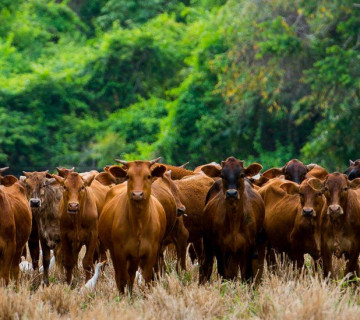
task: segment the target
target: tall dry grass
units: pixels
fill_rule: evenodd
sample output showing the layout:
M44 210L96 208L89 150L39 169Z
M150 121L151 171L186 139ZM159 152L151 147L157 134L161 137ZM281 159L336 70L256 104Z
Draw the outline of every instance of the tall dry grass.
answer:
M112 265L108 266L99 279L95 293L83 291L84 275L80 267L75 274L72 288L63 283L64 276L57 270L51 272L51 285L46 288L40 286L38 290L31 292L31 287L38 280L38 276L22 274L20 287L17 293L12 287L0 289L0 319L119 319L307 319L360 319L360 302L358 289L347 280L329 281L321 279L309 267L297 272L286 262L280 263L271 271L266 270L261 285L256 288L249 284L219 281L214 273L210 284L198 286L198 266L191 265L190 260L187 261L188 271L178 276L175 272L175 260L169 256L167 262L168 272L150 288L145 288L135 285L133 296L119 296L116 289ZM337 272L341 275L344 261L336 261Z

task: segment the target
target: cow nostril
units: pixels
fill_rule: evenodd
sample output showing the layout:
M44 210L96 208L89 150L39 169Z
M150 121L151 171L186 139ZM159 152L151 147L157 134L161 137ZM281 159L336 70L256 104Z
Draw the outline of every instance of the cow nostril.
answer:
M311 208L307 208L305 209L304 207L303 211L303 215L306 216L312 216L313 212L313 209Z
M226 191L226 198L237 198L238 194L238 191L235 189L230 189Z
M141 191L134 191L130 194L132 195L132 199L135 200L143 200L144 198L144 193Z

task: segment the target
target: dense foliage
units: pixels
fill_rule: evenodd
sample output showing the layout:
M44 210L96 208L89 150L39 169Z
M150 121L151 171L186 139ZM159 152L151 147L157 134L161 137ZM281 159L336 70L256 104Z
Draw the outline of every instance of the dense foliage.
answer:
M349 159L360 158L359 146L360 132L360 6L349 0L316 1L214 0L68 0L6 0L0 2L0 105L0 165L10 165L17 174L23 169L52 168L56 165L100 168L113 162L114 156L129 159L163 156L166 162L179 164L190 160L192 165L221 160L231 154L249 161L258 160L266 167L281 165L291 158L300 158L307 162L317 162L333 170L343 170Z

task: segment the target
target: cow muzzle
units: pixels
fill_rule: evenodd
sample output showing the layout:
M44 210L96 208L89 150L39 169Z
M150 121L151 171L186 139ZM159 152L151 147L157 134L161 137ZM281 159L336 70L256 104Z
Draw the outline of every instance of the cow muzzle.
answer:
M40 208L41 206L41 200L37 198L32 198L29 200L29 204L31 208Z
M182 205L183 206L179 206L177 209L177 215L178 217L184 215L186 211L186 207Z
M330 205L328 208L327 213L330 215L341 215L343 214L343 210L341 206L336 204L334 205Z
M237 190L235 189L228 189L225 194L226 199L230 199L234 200L235 199L239 199L239 194Z
M304 217L312 217L314 216L315 218L315 212L313 208L312 208L306 207L308 208L303 208L302 213Z
M79 203L75 202L70 202L68 205L68 213L71 214L78 214L79 212L80 207Z
M144 192L142 191L133 191L132 190L131 195L132 200L139 201L141 201L145 199L144 194Z

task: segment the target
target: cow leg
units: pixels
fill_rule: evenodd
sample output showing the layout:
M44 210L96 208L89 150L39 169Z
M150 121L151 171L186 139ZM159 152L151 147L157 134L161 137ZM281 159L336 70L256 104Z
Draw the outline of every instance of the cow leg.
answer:
M346 264L345 275L352 273L351 278L356 278L354 277L359 276L359 267L358 263L359 251L356 247L356 249L353 249L349 254L349 259Z
M44 283L47 287L49 284L49 273L50 255L50 249L47 244L45 238L44 240L41 236L41 246L43 254L43 266L44 272L43 277Z
M188 249L190 259L191 259L192 264L194 264L196 259L197 259L197 255L195 251L193 243L191 243L189 247L189 251Z
M15 251L12 261L11 275L12 279L16 281L16 288L20 287L19 286L19 273L20 271L19 264L21 260L21 256L23 249L23 247L19 248L16 248Z
M199 284L203 284L207 281L209 281L212 273L213 266L214 254L212 248L212 244L210 240L206 237L204 237L203 241L204 245L204 249L202 259L200 260L199 279Z
M330 278L334 276L332 265L332 253L326 245L322 245L322 252L323 268L324 277L328 277L330 274Z
M32 227L30 237L28 241L29 249L33 267L34 270L38 270L39 264L40 249L39 244L39 236L37 223L33 217L32 222Z
M129 289L129 292L132 293L132 291L136 274L137 269L138 271L138 266L139 264L137 260L130 260L129 265L128 271L129 275L129 281L128 285Z
M90 239L86 247L86 252L82 262L83 263L83 267L86 273L85 281L87 282L91 277L93 269L93 262L94 252L96 248L98 238L97 231L93 232L95 231L91 232Z
M198 239L194 241L193 244L194 249L199 262L200 263L202 257L203 251L203 243L202 239Z
M151 282L153 278L153 269L155 265L156 261L156 254L153 253L146 258L141 260L140 265L140 266L143 271L143 276L145 283L145 284L149 285Z
M255 277L255 284L258 285L262 277L263 273L264 264L266 247L266 243L262 242L264 243L259 243L256 245L257 249L257 264L255 267L253 263L252 270L253 268L253 274ZM253 255L253 259L255 258Z
M6 286L8 285L10 278L10 271L12 268L12 264L16 249L16 242L15 240L11 240L7 242L6 247L2 250L1 273L1 277L4 281Z
M62 259L66 274L66 281L70 286L72 278L72 273L73 269L76 264L77 260L77 255L72 249L71 241L67 237L63 237L61 242L62 246ZM73 248L76 249L78 248Z
M110 252L111 258L112 259L115 273L115 278L116 284L120 294L124 294L126 285L127 285L129 276L128 277L127 266L127 260L125 256L120 254L121 250L121 246L118 246L113 249L110 248Z
M178 262L177 265L177 271L179 274L179 263L182 270L186 270L186 257L187 241L189 236L189 232L188 231L184 226L183 224L179 223L179 220L177 224L178 227L175 245L176 245L177 257Z
M221 278L224 278L225 276L224 256L222 251L218 248L216 250L216 257L217 263L218 273Z

